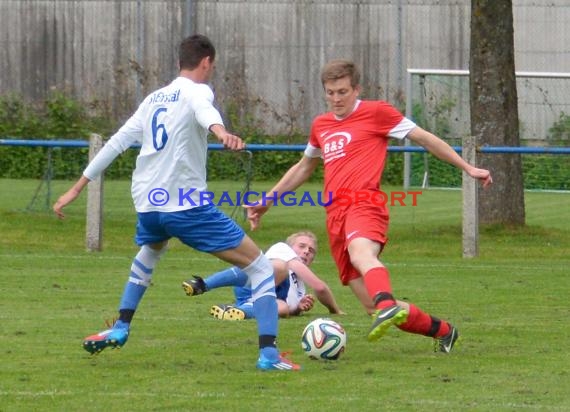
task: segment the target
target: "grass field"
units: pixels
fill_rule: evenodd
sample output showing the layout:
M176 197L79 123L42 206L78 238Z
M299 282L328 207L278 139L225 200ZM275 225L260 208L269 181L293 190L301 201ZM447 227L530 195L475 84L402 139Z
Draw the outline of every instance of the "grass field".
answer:
M392 273L394 292L401 299L408 299L434 315L449 319L459 328L463 343L450 355L432 353L432 340L393 329L382 341L371 344L364 339L370 322L348 289L341 287L327 248L321 207L274 207L253 237L263 248L297 230L310 229L322 240L314 270L329 282L347 316L334 316L347 330L348 342L346 354L337 362L310 361L301 353L300 334L308 320L327 314L319 304L309 315L280 321L279 347L304 366L299 373L266 373L255 370L257 340L255 322L222 322L207 315L211 304L231 301L231 290L221 290L193 298L185 296L179 283L191 274L204 275L227 266L213 257L194 252L174 241L155 271L153 284L140 305L127 346L92 357L81 348L82 337L103 329L105 319L113 317L136 249L133 240L135 217L131 204L128 182L106 182L104 250L98 254L85 252L85 196L69 208L66 221L59 221L46 211L24 211L32 197L38 181L0 180L0 321L0 411L250 411L254 410L297 411L430 411L434 410L511 411L525 410L570 411L570 303L570 193L526 193L528 227L521 229L490 227L482 229L479 259L461 259L461 192L429 189L418 198L418 206L392 207L391 240L382 257ZM70 182L54 182L53 196L61 195ZM211 184L212 189L235 188L233 182ZM255 189L267 189L270 184L257 183ZM319 185L308 185L302 189L319 190Z

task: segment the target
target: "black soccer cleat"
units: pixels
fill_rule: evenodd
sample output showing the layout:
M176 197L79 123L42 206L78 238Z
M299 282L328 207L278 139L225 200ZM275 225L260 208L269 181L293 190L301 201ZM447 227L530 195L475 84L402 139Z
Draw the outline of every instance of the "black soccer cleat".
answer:
M233 305L218 304L211 306L210 313L214 318L222 320L244 320L246 317L245 312L242 310L234 307Z
M459 334L457 330L453 325L451 328L448 334L444 336L434 339L434 352L450 353L459 338Z
M193 276L193 279L189 279L183 282L182 286L187 296L191 296L203 294L207 290L206 285L202 277L197 276Z

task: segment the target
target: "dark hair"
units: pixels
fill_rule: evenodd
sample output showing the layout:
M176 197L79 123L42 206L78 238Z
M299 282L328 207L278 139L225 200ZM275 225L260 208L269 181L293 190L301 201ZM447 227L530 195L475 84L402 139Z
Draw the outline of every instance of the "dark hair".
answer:
M215 58L215 49L211 41L206 36L198 34L195 34L184 39L179 46L179 63L180 69L186 69L191 70L197 67L204 57L210 57L212 62Z
M360 79L360 73L358 69L355 64L351 61L342 59L336 59L338 60L333 60L326 63L321 72L321 82L324 87L325 82L331 80L337 80L345 77L349 77L353 88L359 85Z

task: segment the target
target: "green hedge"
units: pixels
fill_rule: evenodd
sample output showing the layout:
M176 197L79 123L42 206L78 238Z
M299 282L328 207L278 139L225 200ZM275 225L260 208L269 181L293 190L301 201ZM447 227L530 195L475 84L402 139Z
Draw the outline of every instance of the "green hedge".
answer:
M24 102L20 97L11 95L0 96L0 138L40 139L70 139L87 140L90 132L109 137L120 125L102 108L91 105L87 107L56 90L41 104L35 105ZM523 166L526 189L538 189L570 190L570 156L523 155ZM0 178L42 178L47 168L48 148L1 146L0 151ZM253 180L276 180L292 165L300 159L301 152L254 152L251 172ZM208 179L213 180L228 180L245 181L247 165L244 154L226 153L211 151L208 158ZM74 180L79 176L87 164L88 150L75 148L53 148L51 152L54 179ZM278 144L305 144L306 136L298 132L290 136L266 136L261 133L262 125L256 124L250 119L241 122L230 113L231 129L241 136L246 136L247 143ZM430 186L443 187L461 187L461 173L455 168L428 155L429 175ZM106 179L130 179L138 150L128 150L113 163L106 172ZM389 153L382 184L399 185L403 182L403 153ZM424 166L424 154L412 153L412 185L422 185ZM553 137L565 137L569 116L561 115L560 121L551 130ZM322 180L322 167L313 175L312 180Z
M566 155L538 155L524 154L522 157L523 172L525 189L558 190L570 190L570 156ZM433 187L461 187L462 174L458 169L433 157L432 155L428 154L429 185ZM415 186L421 186L424 174L424 154L414 153L412 157L411 167L412 171L411 184Z
M530 189L561 190L570 190L570 156L560 155L522 155L525 188ZM0 178L41 178L46 170L48 149L37 147L15 147L5 146L0 148ZM253 180L276 180L292 165L298 161L301 156L301 152L254 152L251 171ZM52 148L53 179L74 180L79 176L87 164L88 149L68 148ZM225 180L233 178L239 181L245 179L247 166L244 155L211 151L208 158L208 179L213 180ZM428 154L429 184L433 187L461 187L461 172L454 167L435 158ZM138 150L129 150L115 160L106 172L106 179L130 179ZM403 153L389 153L382 183L399 186L403 180ZM413 153L411 165L412 170L411 185L418 186L422 185L424 170L424 154ZM322 179L322 168L318 168L312 180Z

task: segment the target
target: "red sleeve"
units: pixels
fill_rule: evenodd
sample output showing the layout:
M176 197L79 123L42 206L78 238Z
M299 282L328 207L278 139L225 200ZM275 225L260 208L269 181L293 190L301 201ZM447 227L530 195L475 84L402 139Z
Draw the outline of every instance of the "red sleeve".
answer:
M316 129L315 125L317 124L318 118L315 118L312 123L310 132L309 141L308 143L312 146L320 149L320 144L317 137Z
M378 121L379 130L382 134L386 135L395 127L401 122L404 117L395 107L388 103L384 101L378 101L376 115L377 123Z

